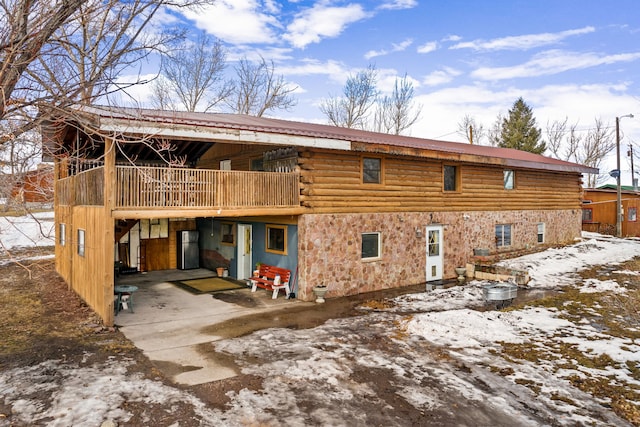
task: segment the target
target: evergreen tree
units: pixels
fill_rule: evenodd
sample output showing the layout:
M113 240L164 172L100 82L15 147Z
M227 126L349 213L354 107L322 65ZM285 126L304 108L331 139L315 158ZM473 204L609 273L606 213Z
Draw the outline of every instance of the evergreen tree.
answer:
M521 97L517 99L508 113L508 117L502 119L501 131L498 146L505 148L512 148L537 154L542 154L546 149L546 144L541 139L542 132L540 128L536 127L536 121L533 115L532 110Z

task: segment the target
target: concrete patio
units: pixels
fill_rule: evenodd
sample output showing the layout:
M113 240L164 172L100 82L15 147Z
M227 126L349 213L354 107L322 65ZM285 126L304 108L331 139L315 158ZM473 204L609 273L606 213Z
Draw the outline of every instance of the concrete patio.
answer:
M223 338L211 333L213 325L246 315L285 310L290 307L312 306L316 303L303 302L296 299L286 299L283 292L275 300L271 299L271 292L261 289L252 294L249 287L221 292L225 294L194 294L175 285L170 282L215 276L215 272L204 269L188 270L167 270L125 275L116 278L116 285L133 285L139 288L133 295L134 311L122 310L115 318L115 324L125 336L133 342L162 371L175 382L188 385L194 385L222 379L236 375L233 365L216 358L212 348L208 349L207 344Z

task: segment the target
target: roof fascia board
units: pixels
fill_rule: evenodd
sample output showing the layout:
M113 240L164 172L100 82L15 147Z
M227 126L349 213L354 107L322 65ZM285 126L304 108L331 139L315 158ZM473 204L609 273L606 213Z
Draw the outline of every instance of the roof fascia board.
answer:
M124 121L102 118L100 124L100 130L104 132L110 132L149 137L160 137L208 142L251 143L277 145L285 145L344 150L352 150L350 141L326 138L307 137L296 135L277 134L265 132L220 128L207 128L199 126L159 126L158 124L138 123L134 124L129 120Z

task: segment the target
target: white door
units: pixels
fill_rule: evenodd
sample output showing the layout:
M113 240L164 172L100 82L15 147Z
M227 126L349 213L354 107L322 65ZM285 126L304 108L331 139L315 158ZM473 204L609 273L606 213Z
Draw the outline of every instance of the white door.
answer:
M426 249L427 256L426 261L426 280L427 282L431 281L442 280L443 276L443 235L442 233L443 229L441 225L430 225L426 227L427 246Z
M253 269L252 260L252 226L247 224L238 224L237 249L237 279L241 280L249 278L252 276Z

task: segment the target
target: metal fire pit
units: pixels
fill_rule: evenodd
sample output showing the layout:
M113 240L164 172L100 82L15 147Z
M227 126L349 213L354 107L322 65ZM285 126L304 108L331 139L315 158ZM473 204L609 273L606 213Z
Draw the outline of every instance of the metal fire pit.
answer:
M498 307L504 307L511 303L516 298L517 294L518 286L512 283L491 283L493 284L484 285L483 290L484 298L487 303L496 303Z

